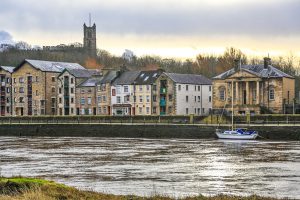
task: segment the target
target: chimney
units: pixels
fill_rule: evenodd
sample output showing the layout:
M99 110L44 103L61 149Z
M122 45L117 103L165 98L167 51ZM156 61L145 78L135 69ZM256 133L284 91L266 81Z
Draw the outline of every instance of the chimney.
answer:
M235 59L234 61L235 65L234 63L234 68L235 72L239 71L241 68L241 60L239 59Z
M271 63L271 59L269 57L265 57L264 60L264 69L268 69L268 67Z

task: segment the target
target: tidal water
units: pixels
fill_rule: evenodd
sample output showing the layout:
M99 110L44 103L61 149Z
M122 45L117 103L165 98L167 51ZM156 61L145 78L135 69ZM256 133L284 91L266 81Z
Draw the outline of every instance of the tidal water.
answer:
M225 194L246 195L256 194L266 196L300 199L300 142L294 141L239 141L205 140L163 139L138 139L108 138L58 138L0 137L0 176L19 176L40 177L52 180L82 189L115 194L132 194L146 196L158 194L174 197L181 197L200 194L207 195Z

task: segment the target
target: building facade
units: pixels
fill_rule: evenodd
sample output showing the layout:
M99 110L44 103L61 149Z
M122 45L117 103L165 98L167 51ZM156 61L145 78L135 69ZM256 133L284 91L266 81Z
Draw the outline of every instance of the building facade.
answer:
M12 77L12 73L14 69L14 67L2 66L0 66L0 85L1 83L0 90L0 116L11 116L12 114Z
M46 115L57 115L57 79L60 73L66 68L71 69L85 69L80 65L75 63L53 62L49 61L31 60L25 60L18 66L14 70L12 74L13 94L12 93L13 101L13 115L16 116Z
M273 113L285 113L285 105L293 103L295 96L295 78L272 66L269 58L264 58L264 65L240 65L238 61L235 67L213 78L213 108L216 110L221 110L224 108L229 112L231 112L231 106L233 100L233 110L234 114L250 114Z

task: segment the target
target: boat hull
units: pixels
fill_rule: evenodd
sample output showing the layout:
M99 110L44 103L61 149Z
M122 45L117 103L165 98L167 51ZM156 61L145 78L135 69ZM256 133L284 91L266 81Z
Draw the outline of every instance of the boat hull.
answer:
M219 139L229 139L246 140L252 140L256 139L258 135L257 133L251 134L239 134L233 131L220 132L218 131L217 130L216 134Z

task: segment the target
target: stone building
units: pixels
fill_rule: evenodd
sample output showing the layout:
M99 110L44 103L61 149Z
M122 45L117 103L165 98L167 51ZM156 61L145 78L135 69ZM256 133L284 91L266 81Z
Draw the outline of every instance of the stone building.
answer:
M58 104L58 115L76 115L76 89L78 85L79 85L85 81L89 78L94 75L100 75L100 72L96 70L80 69L65 69L58 77Z
M103 77L97 84L96 98L97 104L97 114L100 115L111 115L112 111L111 107L112 103L111 98L111 88L112 84L116 78L120 75L120 71L111 70L113 71L102 70L103 76Z
M153 86L157 79L163 72L162 70L154 70L150 71L141 71L140 73L133 83L133 98L131 98L131 103L133 106L133 115L149 115L153 114L152 101Z
M96 87L99 82L103 77L101 76L97 76L99 77L92 77L88 79L79 85L77 86L76 91L76 114L79 115L97 115L97 108L96 95L97 87Z
M44 115L57 115L57 82L57 78L61 72L65 69L86 69L80 65L76 63L56 62L51 61L31 60L26 59L15 68L12 74L13 94L12 93L13 103L13 115L16 116Z
M229 112L231 112L231 100L233 100L234 110L234 114L261 114L262 112L285 113L284 109L286 104L291 104L295 97L295 78L272 66L270 58L264 58L264 65L242 65L237 60L235 67L213 78L213 110L221 110L224 108Z
M87 53L92 57L96 57L97 52L96 37L96 25L94 22L93 26L88 26L84 23L83 27L84 33L83 46Z
M189 74L163 73L157 80L153 88L153 97L152 95L153 103L152 110L153 114L164 115L188 115L192 114L197 115L204 115L208 114L212 108L212 92L211 88L212 84L211 80L201 75Z
M0 116L11 116L12 112L12 81L11 76L14 69L14 67L4 66L0 66L0 85L1 83L0 90L0 98L1 96L0 103Z

